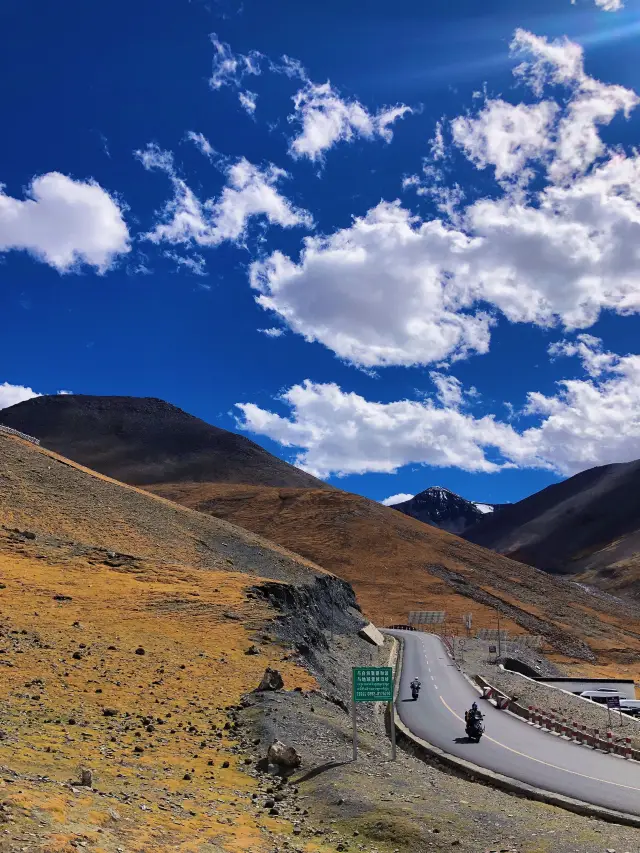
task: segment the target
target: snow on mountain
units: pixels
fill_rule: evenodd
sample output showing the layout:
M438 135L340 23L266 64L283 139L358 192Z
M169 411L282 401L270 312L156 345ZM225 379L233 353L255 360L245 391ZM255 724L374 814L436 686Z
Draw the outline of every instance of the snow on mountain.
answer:
M407 500L388 504L393 508L423 522L459 535L476 523L488 513L493 513L495 505L469 501L445 488L438 486L433 486Z

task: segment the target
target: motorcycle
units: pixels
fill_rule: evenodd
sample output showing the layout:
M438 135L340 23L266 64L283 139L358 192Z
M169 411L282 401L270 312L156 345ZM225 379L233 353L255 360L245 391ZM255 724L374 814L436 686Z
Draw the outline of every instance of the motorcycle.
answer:
M414 702L418 699L420 688L420 686L412 683L411 688L412 698Z
M469 739L479 743L482 736L485 730L482 715L479 713L474 716L468 718L466 725L466 734Z

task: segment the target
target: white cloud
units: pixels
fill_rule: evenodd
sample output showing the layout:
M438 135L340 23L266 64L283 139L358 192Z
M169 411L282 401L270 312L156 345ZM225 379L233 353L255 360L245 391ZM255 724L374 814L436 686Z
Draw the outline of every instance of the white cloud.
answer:
M468 314L461 311L469 303L465 290L448 286L442 275L443 265L466 252L470 241L466 235L446 228L440 221L419 223L398 203L382 203L348 227L328 237L307 237L299 264L278 252L251 267L251 285L261 293L256 300L262 307L276 312L289 327L309 340L319 341L346 360L367 367L400 364L422 364L488 351L491 320L487 313Z
M270 224L288 228L296 226L312 227L313 223L309 213L296 207L278 192L277 184L290 175L271 164L262 170L242 157L237 162L224 165L226 183L219 197L201 202L176 171L171 153L160 149L153 143L135 154L147 169L158 169L167 173L173 185L174 195L159 216L159 222L145 237L155 243L168 242L173 244L192 243L201 246L215 246L225 241L242 243L246 237L247 228L251 218L262 217Z
M183 256L174 251L165 251L164 256L175 263L178 270L185 269L193 275L200 276L207 276L205 259L200 255L196 253L189 255Z
M593 324L604 309L624 314L640 312L640 154L605 148L597 129L619 113L626 114L639 99L631 90L603 84L586 75L581 47L568 41L551 41L517 30L512 49L524 58L515 72L542 97L546 84L567 86L569 93L567 103L511 104L486 98L476 117L458 118L452 124L452 139L477 167L492 165L504 186L493 196L462 206L464 196L457 185L445 186L442 173L429 163L425 169L430 184L426 189L414 175L404 183L434 197L446 219L419 219L399 203L382 202L333 235L307 237L297 260L278 252L252 265L251 284L259 292L258 303L308 340L320 342L344 359L364 367L423 364L488 352L493 308L512 321L582 330ZM447 155L442 125L434 143L437 157ZM525 188L532 167L538 166L533 192ZM322 149L323 133L309 147L310 156Z
M289 419L251 404L237 404L243 415L241 427L273 439L284 445L304 448L295 463L323 478L334 472L342 475L367 472L392 473L402 466L411 463L458 467L470 471L493 472L501 467L486 457L485 448L492 446L500 447L517 442L518 436L510 426L496 422L492 415L476 419L455 409L446 409L429 400L421 402L406 400L390 403L371 402L357 394L343 392L336 384L317 384L307 380L301 385L294 385L281 398L293 410Z
M413 112L408 106L402 105L383 109L373 115L357 100L343 99L330 83L318 84L307 79L304 86L294 95L294 113L289 117L289 121L300 125L300 131L291 141L290 152L295 158L306 157L313 161L321 159L326 151L339 142L349 142L358 137L372 139L377 136L388 142L392 139L391 125L408 112Z
M216 157L217 153L207 138L201 133L190 131L187 134L187 138L197 146L201 153L209 159ZM155 164L150 160L148 166L144 158L152 146L148 146L141 154L141 159L146 168L154 167ZM164 166L164 170L173 170L173 159L171 155L170 161ZM169 154L169 152L162 152L165 154ZM160 166L155 166L157 168L163 168Z
M101 273L109 269L118 257L130 251L129 234L121 209L116 200L94 181L77 181L58 172L51 172L32 179L24 201L8 196L0 184L0 252L23 249L62 273L72 271L84 264L91 266Z
M262 72L261 67L265 56L257 51L251 51L246 55L234 53L229 44L221 42L216 35L212 33L211 40L215 50L212 73L209 82L212 89L216 91L224 87L229 87L237 91L240 103L245 110L252 115L255 110L257 95L243 87L243 79L248 76L259 76Z
M33 398L42 396L29 387L14 385L5 382L0 385L0 410Z
M280 328L274 327L269 328L259 329L258 331L268 337L272 338L276 338L280 337L284 335L284 331Z
M593 466L634 460L640 457L640 355L619 356L601 351L601 342L593 338L586 342L583 337L575 349L570 344L566 349L566 354L579 354L591 378L584 380L566 380L559 383L560 389L556 395L548 396L535 392L528 395L527 413L543 417L541 425L523 433L523 449L511 457L517 464L531 453L562 473L568 475Z
M436 388L437 398L445 408L459 408L463 402L464 393L462 384L456 377L436 371L431 371L429 375Z
M245 111L251 115L255 112L257 105L257 94L247 90L239 93L239 99L241 104Z
M379 502L386 506L392 506L412 499L415 495L404 493L393 495Z
M291 447L302 448L295 463L320 477L368 473L393 473L406 464L454 467L473 472L494 472L506 467L550 469L567 476L597 465L634 460L640 457L640 355L620 356L603 351L599 339L581 335L574 341L561 341L553 350L556 355L579 355L589 378L560 381L555 395L529 392L524 414L539 419L535 425L520 431L491 415L477 417L449 405L445 395L440 402L403 400L389 403L374 402L354 393L347 393L335 384L317 384L308 380L287 390L281 398L291 412L285 417L250 403L236 404L243 416L238 426Z
M555 103L547 101L537 104L510 104L500 99L487 101L482 111L475 117L458 117L452 121L452 132L455 143L464 150L467 157L478 168L483 169L490 165L494 166L497 181L519 174L530 160L541 158L551 150L553 145L548 133L558 108Z
M595 0L595 5L603 10L612 12L619 11L624 7L624 3L620 0ZM571 0L571 4L575 5L576 0Z
M517 30L511 46L512 52L524 56L524 60L515 71L539 96L547 84L559 84L569 87L571 96L568 106L549 140L555 151L547 174L552 182L566 182L583 173L594 161L605 153L606 148L598 133L598 125L608 125L619 112L627 116L640 102L636 93L622 86L605 84L587 75L584 68L584 53L582 47L566 39L550 41L523 30Z
M5 382L0 384L0 410L43 395L26 386L14 385ZM56 392L59 395L71 395L73 392L66 390L60 390Z
M574 341L564 340L553 344L547 349L553 360L560 356L578 356L586 373L592 377L598 377L604 372L609 371L620 361L614 353L603 351L601 340L591 335L581 333Z

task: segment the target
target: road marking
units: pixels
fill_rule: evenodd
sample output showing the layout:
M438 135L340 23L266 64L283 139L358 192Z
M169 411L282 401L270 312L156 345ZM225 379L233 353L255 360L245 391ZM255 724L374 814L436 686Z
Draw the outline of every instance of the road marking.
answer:
M582 773L564 768L531 756L514 749L484 734L486 739L510 752L535 762L566 773L593 781L595 781L621 788L634 791L640 791L640 788L590 776ZM464 721L446 702L442 696L440 696L441 701L450 713L460 721L464 723Z
M439 689L437 685L438 684L434 684L435 689L437 690Z
M433 682L435 680L433 675L430 676L430 677Z

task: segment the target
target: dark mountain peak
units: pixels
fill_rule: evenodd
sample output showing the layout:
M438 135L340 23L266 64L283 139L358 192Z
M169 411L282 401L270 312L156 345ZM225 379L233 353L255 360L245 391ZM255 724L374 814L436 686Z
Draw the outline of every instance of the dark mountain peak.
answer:
M119 480L136 485L175 482L221 482L282 487L326 488L326 484L276 457L246 437L211 425L170 403L154 397L94 396L73 394L37 397L0 411L0 423L38 438L44 446L81 464Z
M421 492L409 500L391 507L419 520L453 533L459 534L478 522L487 513L491 513L495 509L495 505L472 502L441 486L432 486Z

